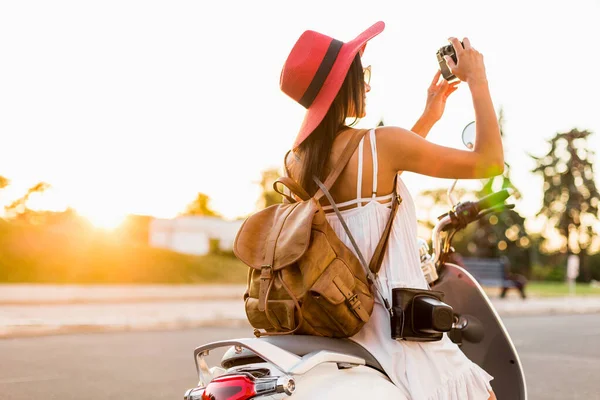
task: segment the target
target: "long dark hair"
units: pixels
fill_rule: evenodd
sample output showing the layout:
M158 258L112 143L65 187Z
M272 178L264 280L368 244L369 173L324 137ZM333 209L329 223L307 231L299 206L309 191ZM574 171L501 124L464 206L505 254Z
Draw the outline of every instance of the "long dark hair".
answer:
M298 179L299 184L312 196L317 192L317 186L312 177L317 176L322 182L329 172L325 168L327 164L335 137L343 129L355 125L358 120L364 113L365 104L364 100L365 92L365 87L363 71L360 55L358 53L352 63L341 87L323 120L317 127L297 148L294 152L301 160L300 175ZM354 119L351 124L346 125L346 120L353 111Z

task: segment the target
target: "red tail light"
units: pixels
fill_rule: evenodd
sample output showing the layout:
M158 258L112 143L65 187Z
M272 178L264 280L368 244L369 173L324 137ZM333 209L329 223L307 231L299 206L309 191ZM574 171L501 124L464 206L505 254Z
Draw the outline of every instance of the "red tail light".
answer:
M188 390L184 397L184 400L247 400L259 396L280 393L291 395L295 389L295 380L286 376L262 378L256 378L252 375L248 373L241 373L239 374L225 375L215 378L205 388L196 388Z
M254 379L245 375L234 375L228 376L218 377L211 381L205 389L201 399L204 400L245 400L250 399L257 394L255 388Z

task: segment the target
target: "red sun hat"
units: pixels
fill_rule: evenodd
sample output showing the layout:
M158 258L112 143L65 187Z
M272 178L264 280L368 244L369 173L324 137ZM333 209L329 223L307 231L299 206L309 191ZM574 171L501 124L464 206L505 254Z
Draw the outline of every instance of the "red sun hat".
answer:
M365 45L368 41L383 31L385 24L379 21L360 34L354 39L346 43L317 32L309 30L302 34L292 49L282 69L280 80L280 87L282 91L307 109L305 117L293 146L294 149L307 138L322 121L345 80L346 75L356 55Z

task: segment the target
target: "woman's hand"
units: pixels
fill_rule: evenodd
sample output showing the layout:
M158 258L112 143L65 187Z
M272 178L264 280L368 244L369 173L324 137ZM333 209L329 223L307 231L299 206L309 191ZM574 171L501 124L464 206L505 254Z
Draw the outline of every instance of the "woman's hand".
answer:
M450 56L444 56L448 66L452 72L457 78L470 84L475 83L487 83L487 79L484 62L483 61L483 55L472 47L468 38L463 38L463 47L460 43L457 38L452 37L448 39L454 47L457 59L457 63L455 63Z
M427 97L425 110L422 116L435 122L436 122L441 118L444 112L447 99L453 92L457 90L460 81L456 81L449 83L446 79L442 78L440 83L441 71L438 70L433 79L430 86L427 91Z

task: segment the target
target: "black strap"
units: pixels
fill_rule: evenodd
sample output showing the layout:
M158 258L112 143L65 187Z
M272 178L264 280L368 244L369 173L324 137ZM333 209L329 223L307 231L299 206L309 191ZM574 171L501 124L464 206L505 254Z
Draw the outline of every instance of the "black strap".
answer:
M334 63L344 43L333 38L327 50L327 51L312 80L302 97L298 102L306 108L309 108L314 101L322 87L333 66Z

